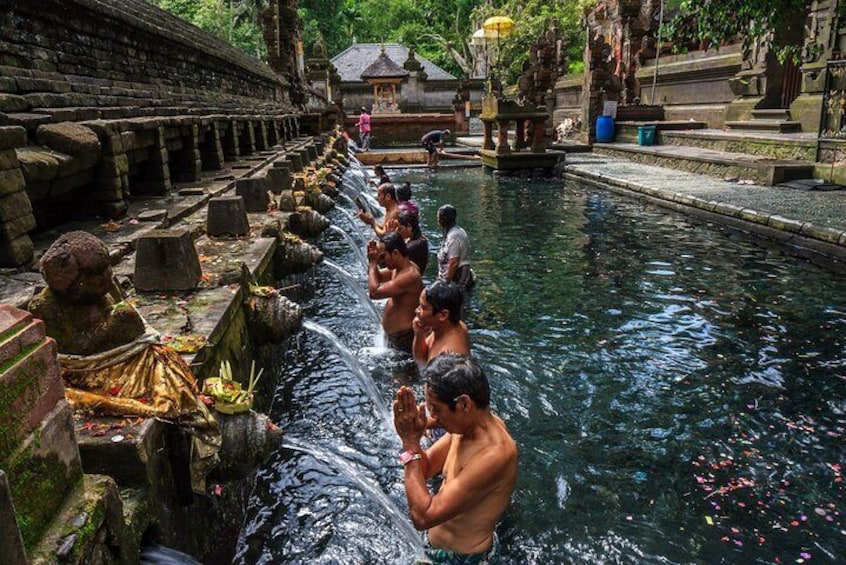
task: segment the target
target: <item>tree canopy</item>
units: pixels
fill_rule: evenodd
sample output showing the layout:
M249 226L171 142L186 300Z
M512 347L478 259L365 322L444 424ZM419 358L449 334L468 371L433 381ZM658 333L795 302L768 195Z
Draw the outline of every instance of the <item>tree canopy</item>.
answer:
M774 44L777 53L783 58L789 56L797 56L801 46L791 42L789 29L804 22L804 16L807 9L808 0L691 0L670 0L667 4L668 11L674 15L668 22L662 36L668 37L680 45L720 45L741 38L746 42L757 38Z

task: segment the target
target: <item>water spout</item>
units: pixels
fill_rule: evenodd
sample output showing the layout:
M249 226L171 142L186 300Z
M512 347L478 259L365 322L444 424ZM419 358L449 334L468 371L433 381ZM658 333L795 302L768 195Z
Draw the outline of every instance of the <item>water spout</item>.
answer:
M361 241L365 241L368 239L365 236L363 231L361 231L361 222L346 209L336 205L335 209L340 211L348 221L349 220L351 226L357 231L359 236L361 236Z
M413 528L408 518L373 480L361 474L357 468L349 461L337 453L328 451L292 436L287 436L283 447L310 455L323 462L353 481L365 492L370 495L372 500L380 505L386 512L392 525L399 529L405 539L411 547L415 555L422 555L424 551L420 533Z
M350 234L336 226L332 225L327 229L335 233L340 233L356 254L361 262L364 270L366 272L368 268L368 260L362 249Z
M355 277L340 265L328 259L324 259L323 264L333 269L340 275L342 279L355 293L362 305L366 307L372 318L377 324L381 324L381 315L373 302Z
M383 418L387 430L393 430L393 422L386 403L382 398L371 375L364 369L353 352L343 344L339 337L327 328L309 319L304 319L302 324L304 328L318 335L335 348L360 383L365 394L369 397L379 414Z

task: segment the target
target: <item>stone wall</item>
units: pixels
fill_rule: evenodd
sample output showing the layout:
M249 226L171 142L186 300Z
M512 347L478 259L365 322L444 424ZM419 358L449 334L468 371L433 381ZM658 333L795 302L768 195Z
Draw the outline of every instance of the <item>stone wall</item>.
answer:
M657 60L658 74L653 98L652 84L655 73L656 62L654 58L647 61L636 75L641 87L641 101L645 104L663 105L666 120L696 120L706 122L711 128L723 128L726 108L735 97L729 86L729 80L740 70L743 58L739 45L722 47L718 50L696 51L680 55L663 55Z
M219 169L224 161L268 147L299 135L298 117L290 100L289 83L261 62L143 0L36 0L14 3L0 13L0 217L5 228L0 233L0 267L22 267L34 258L29 232L48 228L82 216L118 217L126 213L131 198L137 194L166 194L174 180L195 180L201 171Z

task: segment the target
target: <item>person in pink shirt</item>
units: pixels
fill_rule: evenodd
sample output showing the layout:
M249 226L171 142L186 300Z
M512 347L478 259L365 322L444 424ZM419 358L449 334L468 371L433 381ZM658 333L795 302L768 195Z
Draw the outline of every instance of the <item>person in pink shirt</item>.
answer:
M361 151L369 151L371 136L371 118L366 108L362 105L361 109L361 113L358 121L356 125L359 129Z

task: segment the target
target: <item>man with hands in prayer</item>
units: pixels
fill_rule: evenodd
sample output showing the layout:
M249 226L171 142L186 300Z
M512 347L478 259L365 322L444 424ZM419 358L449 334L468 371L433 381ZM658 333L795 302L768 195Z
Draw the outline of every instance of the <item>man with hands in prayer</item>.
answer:
M501 419L490 412L490 390L488 380L474 359L458 354L445 353L432 360L424 373L426 400L418 405L411 388L403 386L398 390L393 406L395 428L402 442L403 452L399 458L403 465L407 500L413 525L419 530L428 530L427 555L435 565L447 563L476 564L487 563L493 551L495 526L508 506L516 483L518 454L516 445ZM447 433L427 450L421 448L420 441L427 425L426 406L432 417ZM426 480L439 474L444 478L436 494L429 491Z

